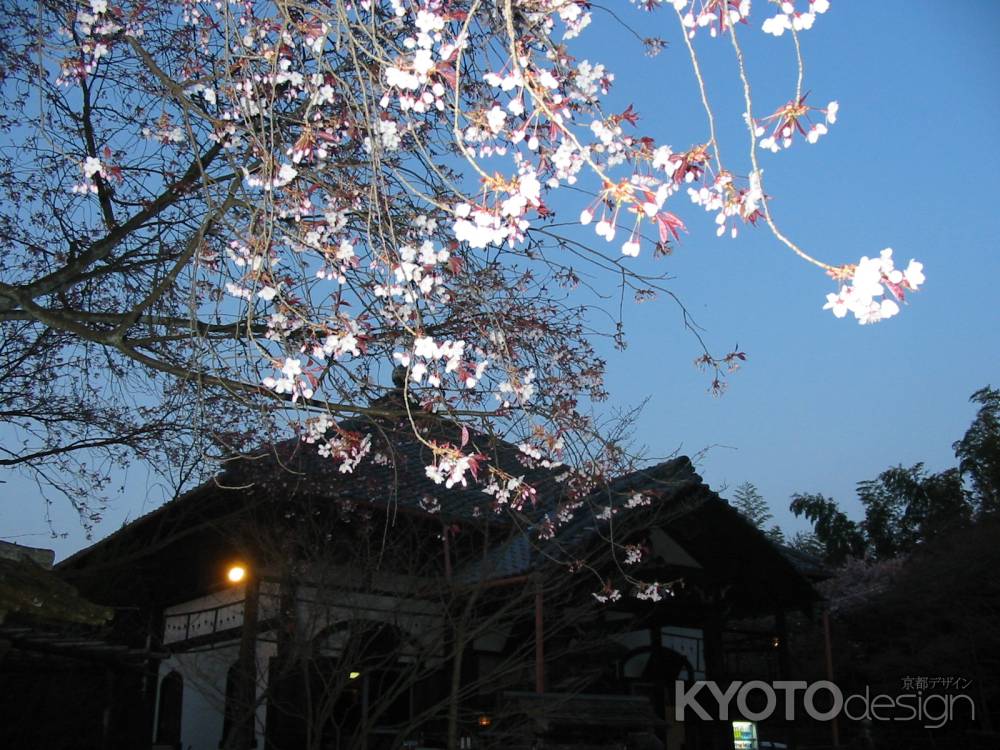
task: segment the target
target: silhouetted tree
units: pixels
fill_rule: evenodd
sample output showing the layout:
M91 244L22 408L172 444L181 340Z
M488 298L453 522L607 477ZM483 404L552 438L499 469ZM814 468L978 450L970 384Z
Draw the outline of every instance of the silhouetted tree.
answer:
M957 468L934 474L927 475L921 462L909 468L898 466L884 471L874 480L866 480L858 484L858 496L865 509L865 520L861 523L870 555L878 559L886 559L905 553L944 530L968 523L972 517L972 507L962 488L961 479Z
M753 483L745 482L738 486L734 492L731 504L751 523L763 532L773 542L777 544L783 544L785 540L783 532L777 524L773 524L767 529L767 524L773 520L773 515L770 511L768 503Z
M981 405L973 422L961 440L954 443L953 448L959 461L959 468L963 478L968 478L972 485L974 499L980 512L989 513L1000 510L1000 390L987 386L975 392L969 399Z
M804 516L813 523L815 538L823 547L828 562L839 564L848 556L863 555L872 559L885 560L904 554L942 534L967 525L983 515L1000 509L1000 391L987 386L973 393L971 400L982 405L962 440L953 443L960 467L929 474L921 461L908 468L900 465L885 470L874 479L857 483L857 494L866 515L860 524L848 519L833 500L818 494L793 494L790 510L797 516ZM737 495L750 512L760 512L742 486ZM966 478L971 484L970 492L963 483Z
M789 508L797 516L804 516L813 524L815 537L823 547L825 560L833 564L841 564L850 556L860 556L864 554L866 543L863 532L856 523L848 518L838 507L835 500L816 494L794 494Z
M820 558L825 557L825 547L819 540L813 532L806 532L800 531L795 533L789 541L789 546L797 551Z

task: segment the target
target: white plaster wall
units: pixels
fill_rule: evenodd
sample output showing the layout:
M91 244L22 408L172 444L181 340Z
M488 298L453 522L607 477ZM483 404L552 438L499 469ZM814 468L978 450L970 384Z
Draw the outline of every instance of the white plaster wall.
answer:
M669 626L663 628L661 637L663 645L687 658L694 670L694 675L689 675L690 679L705 680L704 647L704 637L702 629L686 628Z
M425 655L441 649L443 621L438 606L431 602L397 597L390 594L374 594L343 590L327 593L320 602L315 587L303 587L299 592L297 607L304 634L311 638L329 626L345 620L364 619L391 624L406 633L416 643L404 646L402 660L406 660L409 651ZM183 750L217 750L222 735L227 670L238 660L239 638L187 651L178 651L160 664L157 688L165 675L175 668L184 679L181 734ZM243 626L244 587L234 586L165 609L164 644L180 649L186 637L207 636ZM275 655L276 645L273 641L257 640L258 707L256 720L258 749L264 747L263 731L266 724L266 683L270 658ZM277 612L279 603L277 583L264 581L260 591L260 619L264 620ZM335 652L343 646L333 638L327 645Z
M177 643L187 639L236 628L242 626L245 591L245 586L232 586L164 609L164 645ZM271 616L277 611L278 601L278 584L266 581L260 585L259 600L259 618L264 619Z
M313 638L326 628L341 622L352 620L367 620L389 624L399 629L415 642L403 645L402 656L435 654L440 650L443 639L445 622L440 613L440 608L432 602L413 599L402 599L389 595L350 591L339 591L329 592L321 599L314 588L307 587L300 590L297 604L299 624L309 639ZM334 638L328 645L334 649L334 654L339 645Z
M161 662L158 677L158 687L164 676L174 669L182 675L184 682L181 728L182 750L217 750L222 736L226 677L228 669L238 660L239 642L234 640L201 650L175 654ZM275 651L274 643L258 641L256 650L258 704L256 720L257 748L264 748L263 732L266 719L266 702L263 698L267 688L268 663Z
M689 678L698 680L705 679L703 651L703 633L700 629L666 626L661 629L661 641L663 646L676 652L688 659L695 671ZM610 636L612 640L616 641L630 650L650 645L649 631L644 629ZM645 668L650 655L646 653L632 658L625 665L625 677L638 678Z

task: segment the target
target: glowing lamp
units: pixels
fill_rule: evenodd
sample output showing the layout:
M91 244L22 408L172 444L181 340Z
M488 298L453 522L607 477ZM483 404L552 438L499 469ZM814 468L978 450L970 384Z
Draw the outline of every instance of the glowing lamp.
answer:
M232 583L241 583L246 577L247 571L242 565L232 565L227 572L227 579Z

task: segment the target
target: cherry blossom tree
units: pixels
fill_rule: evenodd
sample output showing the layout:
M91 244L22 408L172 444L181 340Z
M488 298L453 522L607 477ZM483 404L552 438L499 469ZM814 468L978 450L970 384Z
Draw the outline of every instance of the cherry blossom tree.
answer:
M706 138L695 144L665 144L638 130L640 103L615 113L601 103L618 74L573 52L589 27L618 18L579 0L381 0L164 2L43 0L6 7L2 63L5 98L2 185L5 250L0 265L0 321L17 354L6 365L36 395L39 369L58 361L44 387L66 394L82 380L102 383L69 403L100 404L126 421L94 434L96 417L82 409L66 435L46 430L36 452L63 453L125 435L118 445L141 451L167 437L189 446L193 418L202 453L214 445L237 451L280 415L345 472L371 457L363 436L339 426L347 416L393 417L414 423L414 411L428 411L520 445L526 465L567 466L566 481L588 485L627 466L630 457L586 415L589 403L604 398L603 361L595 352L591 305L609 292L642 300L669 292L662 277L639 273L633 257L667 254L686 232L691 211L708 211L722 237L757 224L782 247L834 279L826 308L868 324L891 316L924 279L920 262L896 269L890 248L855 261L816 259L780 229L763 182L762 154L817 143L837 120L839 105L807 102L801 40L830 8L827 0L751 4L748 0L644 0L621 15L644 14L687 55L704 108ZM475 484L494 497L499 510L533 502L533 489L477 452L463 427L460 441L435 443L427 476L447 486ZM746 131L737 161L723 161L713 101L698 56L729 54L740 86ZM786 102L755 103L743 53L746 34L775 35L798 75ZM708 352L682 308L715 392L746 355ZM407 397L379 404L394 364ZM17 417L20 425L45 423L47 396ZM154 384L141 399L122 402L133 376ZM180 419L158 420L165 393L178 400ZM572 206L570 228L554 219L555 204ZM651 35L642 44L655 55L667 42ZM9 398L11 416L26 402L15 392ZM620 321L608 333L624 346Z

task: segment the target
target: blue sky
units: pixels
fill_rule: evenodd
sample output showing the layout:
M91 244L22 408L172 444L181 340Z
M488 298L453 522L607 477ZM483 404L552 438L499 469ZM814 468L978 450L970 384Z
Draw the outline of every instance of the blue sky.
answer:
M836 2L801 39L806 62L806 88L814 105L840 100L840 119L816 146L796 144L790 151L761 157L777 223L809 251L832 262L848 262L891 245L900 264L913 257L925 262L928 282L897 318L864 328L820 309L832 282L792 257L762 230L744 233L738 241L708 239L712 226L691 215L692 233L668 263L677 280L673 285L706 329L707 340L720 349L737 341L751 356L722 399L707 398L696 373L683 362L684 336L676 326L662 325L663 309L636 307L627 313L633 345L611 363L611 394L650 394L637 435L652 450L694 452L713 444L700 468L713 487L753 481L770 501L783 526L801 528L786 511L790 493L813 490L835 497L850 513L860 512L853 486L895 464L925 461L932 471L954 465L951 443L961 437L974 414L967 396L986 383L1000 384L1000 318L995 308L1000 220L991 187L1000 163L996 134L1000 110L1000 2L918 3L888 0L881 2ZM785 102L792 85L791 40L752 35L756 41L747 52L758 114ZM722 94L733 92L732 56L701 41L708 80ZM639 107L646 120L679 118L694 102L689 86L682 104L673 105L675 85L663 73L661 114ZM646 66L679 67L681 50L674 34L669 50ZM727 160L744 148L731 117L724 133ZM652 73L641 76L635 96L655 79ZM784 83L769 98L768 78Z
M967 396L988 382L1000 386L1000 338L994 286L1000 278L1000 213L993 207L1000 164L1000 4L989 0L940 2L834 0L830 11L802 36L809 101L821 107L834 98L842 105L838 122L818 145L799 143L780 155L762 154L767 189L778 225L812 253L833 263L851 262L891 245L901 265L913 257L925 263L927 285L895 319L865 328L820 309L833 283L786 251L763 230L746 229L736 241L715 239L711 218L679 196L672 201L692 230L671 257L657 262L640 258L638 267L672 273L671 289L689 306L714 350L726 351L737 342L750 358L721 399L706 394L706 378L690 364L698 352L669 301L625 308L629 345L624 354L608 350L611 407L633 406L650 397L637 423L636 441L654 455L709 450L699 464L705 479L716 488L752 480L766 497L786 531L805 527L786 512L790 493L811 490L835 497L853 516L859 513L853 485L893 465L925 461L932 471L954 465L951 443L962 436L974 413ZM622 16L642 23L642 33L663 35L671 46L656 59L645 58L625 33L607 26L598 11L579 54L604 63L617 75L611 109L634 103L641 116L641 130L679 149L706 139L686 52L668 12L643 17L626 10ZM52 511L55 528L68 537L51 540L37 488L6 471L0 488L0 537L37 546L54 546L60 558L87 543L71 511L57 502ZM698 38L710 95L718 102L724 157L745 170L745 146L732 53L726 41ZM755 33L745 35L758 116L790 99L794 84L792 40ZM116 483L124 488L96 533L100 537L162 502L165 490L138 468ZM756 0L755 28L766 16Z

